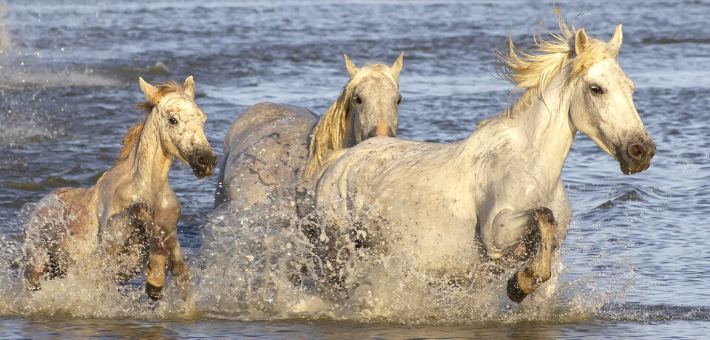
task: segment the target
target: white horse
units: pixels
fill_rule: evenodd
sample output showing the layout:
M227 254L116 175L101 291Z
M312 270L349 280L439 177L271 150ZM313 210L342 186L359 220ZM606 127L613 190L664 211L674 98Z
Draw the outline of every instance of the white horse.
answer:
M535 35L536 48L530 52L519 51L510 39L509 51L498 53L502 76L524 91L511 108L496 116L482 122L474 133L464 140L449 144L440 144L406 141L393 138L372 138L347 151L319 178L317 190L317 208L323 218L320 242L316 245L325 271L336 286L345 274L343 265L361 248L391 254L412 253L414 266L425 271L463 277L475 274L477 266L487 262L502 270L520 269L508 281L507 294L513 301L520 302L551 277L550 261L558 257L571 220L571 207L561 179L561 171L577 131L589 136L599 147L619 162L623 174L631 174L647 169L655 152L655 145L645 130L632 100L634 84L624 73L616 60L622 41L622 25L617 27L608 43L588 37L584 29L568 28L556 9L561 33L555 33L545 41L538 31Z
M146 292L151 299L161 299L166 276L165 269L170 269L182 290L190 281L190 270L182 258L177 229L181 206L168 181L168 174L175 157L191 167L197 178L212 175L218 160L206 139L203 128L206 116L194 101L195 84L192 77L188 77L182 86L172 81L156 87L140 79L140 86L146 97L146 102L136 106L144 111L145 120L129 129L121 142L123 148L116 165L103 174L94 186L87 188L62 188L54 191L32 206L24 223L26 240L25 277L28 289L40 290L40 276L48 272L50 278L64 276L68 270L83 270L87 267L100 267L115 281L122 282L132 278L146 267Z
M367 65L359 68L345 55L346 68L351 77L336 101L320 119L305 108L295 106L270 103L256 104L243 113L232 125L224 140L224 160L222 164L215 196L215 207L230 200L233 208L245 209L261 203L282 202L281 207L289 209L301 209L300 215L307 214L303 210L311 207L309 191L313 194L315 183L311 179L320 175L324 158L334 150L350 147L370 137L377 136L396 136L399 104L402 98L399 92L398 79L402 66L403 52L391 67L381 64Z

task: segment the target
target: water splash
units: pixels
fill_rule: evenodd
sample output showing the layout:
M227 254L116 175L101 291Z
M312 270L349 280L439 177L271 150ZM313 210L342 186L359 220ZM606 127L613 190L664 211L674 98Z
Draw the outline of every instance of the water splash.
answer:
M192 296L183 297L174 283L170 281L165 285L165 296L162 301L154 302L144 293L145 280L143 274L123 284L116 284L113 278L117 264L106 257L81 258L61 277L57 277L50 280L47 273L40 279L41 291L28 291L23 275L25 269L28 249L32 246L30 240L40 236L40 226L65 223L74 216L65 214L61 209L61 202L50 197L36 204L27 204L23 207L19 217L21 225L6 226L0 241L1 254L0 259L0 284L3 288L0 297L0 315L29 317L52 316L115 318L125 317L138 318L197 318ZM36 217L32 213L35 209L50 208L60 206L56 213L47 215L43 221L35 221Z
M412 266L414 258L407 254L385 255L377 252L359 253L346 267L347 274L343 285L344 291L333 291L329 286L329 281L319 276L318 264L324 261L318 258L302 230L304 225L313 222L312 218L301 219L271 206L256 207L241 211L236 207L224 205L214 213L202 232L202 247L199 253L200 263L194 265L197 279L196 304L207 316L241 320L262 320L319 319L416 324L464 324L486 322L516 323L526 321L575 321L593 318L597 311L608 302L623 295L624 289L619 290L600 284L595 288L595 278L588 275L570 279L561 262L553 263L553 270L561 280L552 280L541 287L541 293L534 294L521 305L514 304L505 296L505 284L511 273L495 274L485 271L478 273L474 271L464 278L422 271Z

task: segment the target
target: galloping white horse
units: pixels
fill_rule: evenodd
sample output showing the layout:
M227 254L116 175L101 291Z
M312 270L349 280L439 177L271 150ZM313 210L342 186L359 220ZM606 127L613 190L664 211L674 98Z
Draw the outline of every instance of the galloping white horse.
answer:
M184 289L190 278L190 269L183 261L177 234L177 225L180 215L181 206L168 181L168 173L175 157L190 166L198 179L211 175L218 161L205 136L203 128L206 116L194 101L194 83L191 76L181 85L171 82L155 87L140 79L140 86L146 97L146 102L136 106L144 111L145 120L129 129L122 140L123 148L116 165L105 173L94 186L87 188L62 188L54 191L30 208L29 216L24 222L26 240L25 279L29 289L40 290L40 276L49 272L49 278L64 276L68 270L77 270L78 264L102 268L113 279L120 282L131 279L146 267L146 292L151 299L161 299L166 267L173 273L180 287Z
M655 145L645 130L632 100L634 85L615 60L622 42L622 25L617 27L608 43L588 37L584 29L568 28L556 9L561 33L552 34L552 39L546 40L536 31L536 48L530 52L519 51L510 39L509 51L498 53L504 77L524 91L511 108L496 116L482 122L474 133L464 140L449 145L406 141L393 138L372 138L347 151L319 178L317 190L317 207L324 219L318 248L325 271L336 284L344 274L343 265L362 247L388 254L411 254L414 258L414 265L422 270L462 277L475 273L477 265L489 261L501 269L521 268L508 281L507 294L513 301L520 302L551 277L550 258L558 257L571 220L571 207L561 179L561 171L577 131L589 136L599 147L619 162L623 174L631 174L647 169L655 152Z
M370 137L377 136L395 136L398 122L398 107L402 97L399 92L398 79L402 66L402 52L391 68L383 64L367 65L359 68L345 55L346 68L351 77L336 101L320 119L305 108L271 103L260 103L249 108L232 125L224 140L224 156L215 197L215 206L231 200L233 207L248 208L259 203L285 202L282 207L292 209L301 209L300 214L307 214L302 210L310 208L307 192L313 192L315 184L311 179L320 175L324 159L334 150L350 147Z

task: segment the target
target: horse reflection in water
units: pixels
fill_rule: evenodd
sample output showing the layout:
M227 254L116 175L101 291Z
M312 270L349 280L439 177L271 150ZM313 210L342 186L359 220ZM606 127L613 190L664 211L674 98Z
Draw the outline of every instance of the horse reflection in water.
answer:
M558 259L571 221L571 207L561 179L561 171L577 131L589 136L600 148L618 161L624 175L648 169L656 147L643 126L632 99L634 84L623 72L616 60L622 41L622 26L618 26L608 42L589 38L583 29L569 29L556 9L560 30L547 41L536 31L536 49L527 52L519 50L510 39L509 51L498 53L502 76L524 91L516 102L501 114L483 121L471 136L457 143L441 144L405 141L393 138L373 138L342 152L342 156L318 180L316 204L324 225L318 246L323 270L331 283L346 287L347 267L367 252L379 252L389 255L407 254L412 257L414 268L451 277L470 277L483 267L492 267L499 271L515 271L507 282L507 294L514 302L520 302L552 277L551 261ZM537 294L544 298L554 291L554 284L549 283Z
M319 177L324 162L331 151L353 146L372 136L396 136L399 104L402 98L399 92L398 79L402 66L403 52L391 67L381 64L367 65L359 68L345 55L346 68L351 77L337 100L320 119L314 114L302 107L270 103L260 103L249 108L232 125L224 140L224 161L221 167L215 198L215 207L227 202L232 202L230 208L238 210L248 209L260 204L278 204L278 208L287 209L302 216L307 215L312 206L309 193L313 194L315 182L311 179Z
M194 81L191 76L181 85L171 82L155 87L140 79L140 85L147 101L136 106L144 110L144 121L130 128L122 141L123 147L115 166L109 170L90 188L61 188L51 193L29 209L29 214L24 221L26 240L25 279L29 289L40 290L40 276L49 272L49 278L64 276L68 270L75 270L80 262L85 267L102 267L113 280L120 282L131 279L146 267L146 293L153 299L161 299L166 267L173 273L180 288L185 289L190 279L190 269L183 261L176 229L180 214L180 204L168 181L168 173L175 156L191 167L198 178L212 175L218 160L206 139L203 128L206 116L194 101Z

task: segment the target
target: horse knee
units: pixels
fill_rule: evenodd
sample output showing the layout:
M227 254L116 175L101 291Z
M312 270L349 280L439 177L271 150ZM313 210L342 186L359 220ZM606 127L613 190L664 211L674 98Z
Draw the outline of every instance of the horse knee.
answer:
M531 216L532 220L537 226L541 235L543 238L542 242L549 240L553 237L558 225L558 223L553 213L549 208L543 207L538 207L532 211Z

